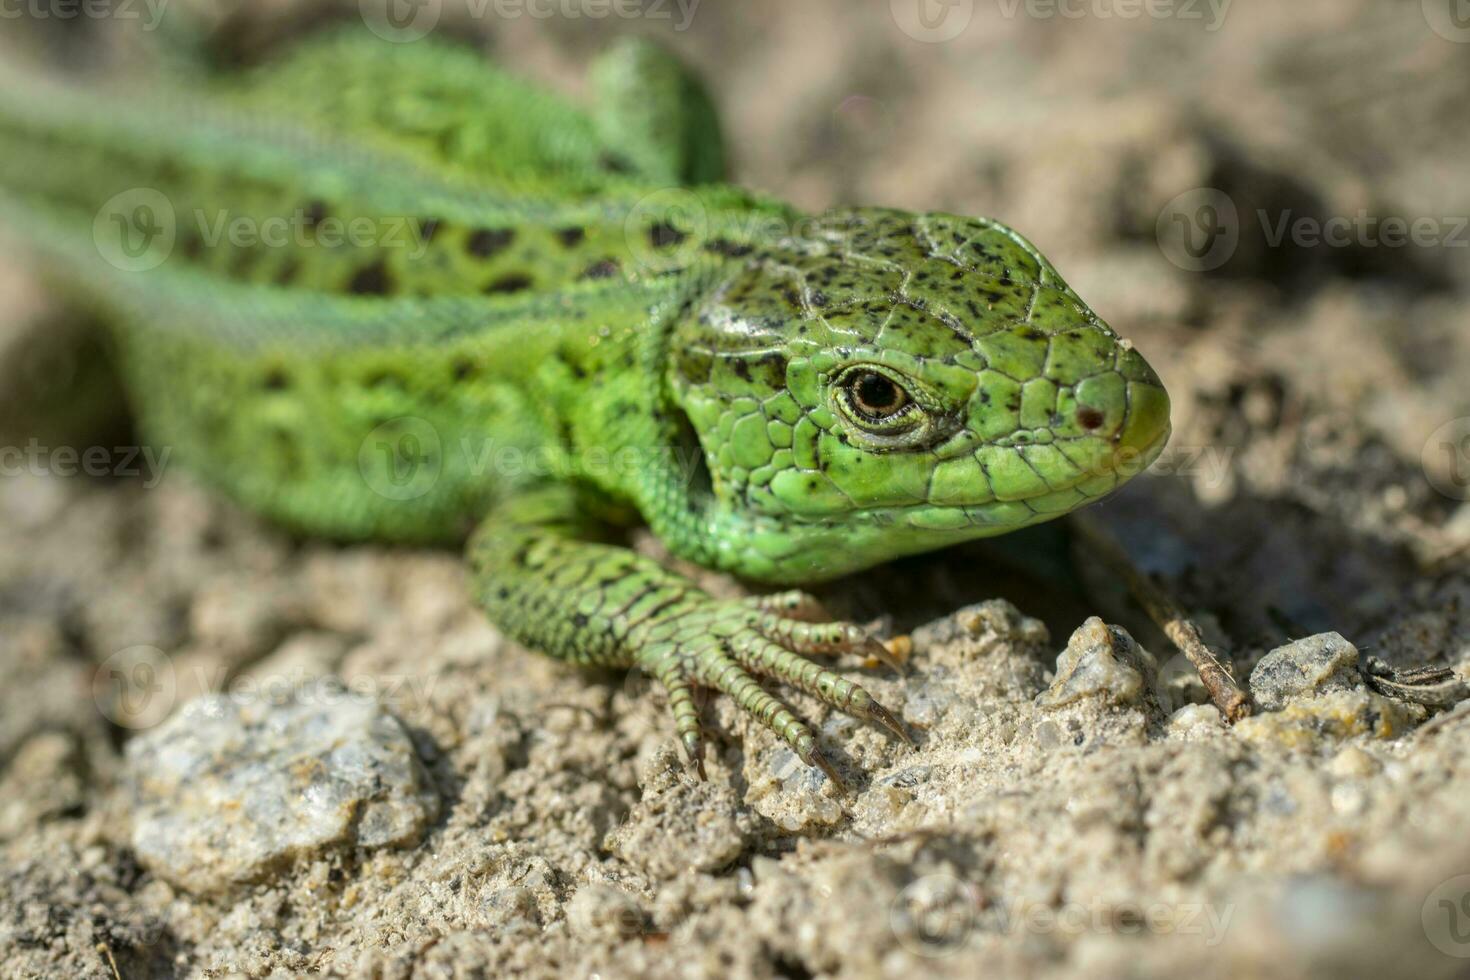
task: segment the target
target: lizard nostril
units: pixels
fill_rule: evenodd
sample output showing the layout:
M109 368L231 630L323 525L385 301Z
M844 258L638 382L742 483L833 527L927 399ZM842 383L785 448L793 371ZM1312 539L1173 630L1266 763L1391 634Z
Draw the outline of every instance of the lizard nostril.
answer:
M1082 407L1077 410L1076 417L1079 424L1087 430L1095 430L1102 426L1105 420L1102 412L1094 408L1088 407Z

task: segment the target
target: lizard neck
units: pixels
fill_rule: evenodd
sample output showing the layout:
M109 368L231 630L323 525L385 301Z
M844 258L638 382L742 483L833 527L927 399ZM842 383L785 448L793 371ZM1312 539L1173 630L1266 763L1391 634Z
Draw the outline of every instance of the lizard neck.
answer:
M577 331L553 369L560 377L542 379L542 389L553 397L567 433L569 475L597 490L600 496L633 507L653 532L681 557L707 562L714 553L707 529L716 509L700 441L673 397L667 377L672 329L723 277L726 262L705 259L692 266L632 286L641 301L625 305L620 314L602 315L588 329Z

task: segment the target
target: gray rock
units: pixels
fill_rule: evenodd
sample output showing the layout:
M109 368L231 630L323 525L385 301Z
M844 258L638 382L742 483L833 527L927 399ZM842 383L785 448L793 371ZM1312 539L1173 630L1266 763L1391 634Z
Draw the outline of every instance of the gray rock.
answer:
M925 651L935 646L956 645L963 659L981 658L992 655L996 650L1008 645L1027 649L1044 647L1050 639L1046 626L1041 621L1024 615L1012 604L1003 600L993 599L963 608L948 616L919 628L912 634L915 650Z
M1056 708L1087 698L1099 698L1116 706L1141 703L1149 693L1150 680L1156 671L1154 659L1121 627L1107 625L1099 617L1091 617L1071 635L1065 650L1057 658L1055 678L1049 687L1036 698L1042 708Z
M1050 651L1050 636L1044 623L1025 615L1005 600L991 600L962 608L952 614L916 629L912 635L913 651L926 666L924 683L914 682L906 685L902 710L906 723L931 729L947 715L958 699L954 681L960 677L973 678L975 685L1015 700L1032 699L1045 685L1044 663Z
M1273 650L1262 658L1251 673L1250 688L1257 705L1266 710L1279 710L1292 701L1309 699L1336 692L1362 691L1366 689L1357 669L1359 656L1357 648L1336 632L1328 632L1301 639Z
M370 699L348 694L337 686L322 684L299 690L284 702L213 695L194 699L165 724L127 745L128 773L134 819L132 843L142 863L189 891L214 892L240 882L259 880L290 861L339 846L375 847L414 844L439 811L439 798L400 723Z

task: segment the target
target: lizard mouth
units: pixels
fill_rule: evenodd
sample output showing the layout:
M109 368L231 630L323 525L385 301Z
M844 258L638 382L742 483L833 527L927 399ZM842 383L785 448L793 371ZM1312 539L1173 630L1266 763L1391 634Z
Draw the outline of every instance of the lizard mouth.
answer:
M1099 454L1085 477L1076 483L1086 483L1092 477L1106 475L1118 476L1117 486L1143 472L1157 460L1172 434L1172 427L1166 410L1163 414L1150 413L1129 419L1115 439L1111 448Z
M1171 433L1170 402L1162 386L1154 385L1130 385L1130 406L1115 439L1117 447L1114 455L1124 467L1136 465L1139 472L1151 464L1162 451Z
M1136 428L1125 428L1111 448L1098 451L1094 460L1073 479L1049 485L1044 491L1007 499L990 496L968 503L937 503L922 501L906 504L882 505L854 510L848 515L873 525L903 524L938 531L994 527L996 533L1058 517L1104 497L1147 469L1162 453L1172 432L1166 415L1161 419L1149 419Z

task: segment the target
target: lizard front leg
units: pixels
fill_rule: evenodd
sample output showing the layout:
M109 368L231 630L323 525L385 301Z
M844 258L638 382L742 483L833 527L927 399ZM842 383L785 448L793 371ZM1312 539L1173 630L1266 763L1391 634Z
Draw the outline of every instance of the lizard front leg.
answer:
M703 775L703 739L692 690L695 685L721 690L789 745L804 762L822 768L835 783L842 785L809 727L757 683L758 674L783 680L854 716L880 724L907 741L908 735L895 718L859 685L804 658L804 653L859 652L886 657L886 649L851 623L815 624L788 614L805 611L765 599L719 600L653 561L601 540L601 528L580 507L573 486L555 485L526 492L500 505L477 529L468 547L474 597L494 622L515 639L555 657L587 665L640 668L664 684L689 763Z

